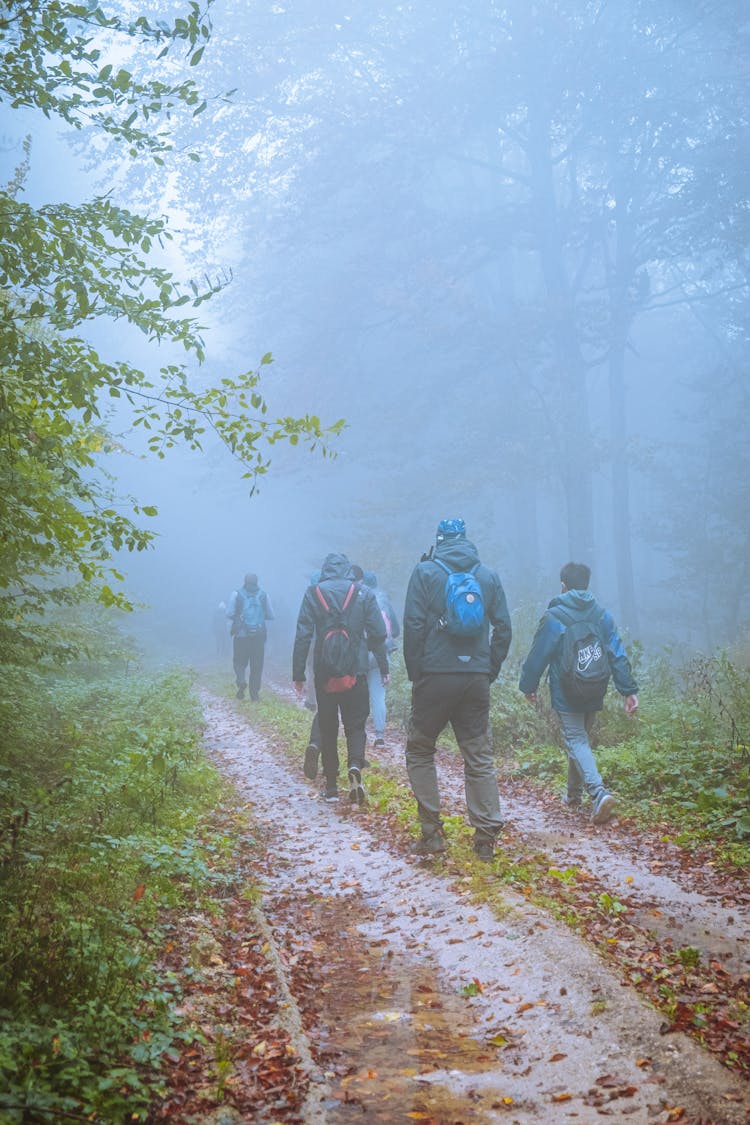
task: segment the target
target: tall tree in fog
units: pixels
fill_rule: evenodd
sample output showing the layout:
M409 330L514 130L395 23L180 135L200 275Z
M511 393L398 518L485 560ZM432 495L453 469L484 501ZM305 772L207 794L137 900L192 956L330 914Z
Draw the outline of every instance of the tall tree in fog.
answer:
M324 402L369 424L375 403L387 420L366 429L382 482L393 476L382 503L404 498L410 475L486 497L486 511L497 503L499 525L516 497L521 571L534 565L551 509L564 508L569 554L602 561L602 544L595 544L597 477L610 474L612 538L622 619L633 628L637 622L632 550L630 422L642 408L631 388L651 357L637 354L649 332L671 327L659 309L680 302L692 310L711 300L719 333L737 332L732 296L745 286L743 216L747 194L738 174L737 143L746 133L747 96L740 45L747 34L738 5L553 0L459 3L446 8L420 3L255 5L250 18L240 0L226 0L225 11L238 21L210 62L217 87L241 81L234 103L213 115L207 163L182 192L208 217L228 194L232 222L246 250L245 289L236 293L237 304L285 330L286 351ZM593 407L600 380L606 380L610 410L603 422ZM662 372L664 396L680 394L672 368ZM447 440L453 456L449 482L440 452Z

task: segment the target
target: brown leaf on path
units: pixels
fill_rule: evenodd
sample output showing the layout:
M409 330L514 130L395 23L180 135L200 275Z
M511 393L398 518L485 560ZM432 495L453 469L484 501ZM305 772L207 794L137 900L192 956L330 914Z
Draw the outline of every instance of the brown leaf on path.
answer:
M556 1103L571 1100L574 1096L570 1093L566 1092L560 1094L552 1095L552 1101Z
M556 1062L561 1060L567 1057L567 1053L557 1052L551 1056L548 1061L551 1062Z

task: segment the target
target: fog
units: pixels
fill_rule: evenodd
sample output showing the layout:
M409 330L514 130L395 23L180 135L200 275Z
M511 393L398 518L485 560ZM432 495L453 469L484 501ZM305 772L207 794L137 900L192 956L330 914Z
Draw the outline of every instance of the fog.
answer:
M34 136L28 198L57 200L110 190L118 203L169 217L176 238L168 262L184 278L231 276L231 282L201 310L208 360L192 377L206 383L275 357L262 382L272 416L315 414L326 424L347 419L330 456L277 444L253 497L238 465L209 435L200 454L177 450L155 460L117 412L109 420L122 446L105 460L121 491L159 508L155 549L120 561L133 597L147 605L128 625L171 657L213 658L212 611L252 570L277 610L268 653L281 667L289 663L295 616L309 575L331 549L374 571L399 608L412 567L432 543L439 518L462 516L483 560L499 570L513 615L531 621L558 590L558 568L571 558L592 565L592 588L630 638L681 652L746 644L750 620L748 496L748 245L750 21L740 2L440 2L216 0L213 33L195 77L210 98L205 112L173 123L177 153L161 168L129 161L112 146L92 154L89 140L22 113L5 121L4 170L14 166L26 131ZM157 349L114 325L93 324L90 338L108 355L125 354L149 371L164 362ZM179 59L159 64L181 76Z

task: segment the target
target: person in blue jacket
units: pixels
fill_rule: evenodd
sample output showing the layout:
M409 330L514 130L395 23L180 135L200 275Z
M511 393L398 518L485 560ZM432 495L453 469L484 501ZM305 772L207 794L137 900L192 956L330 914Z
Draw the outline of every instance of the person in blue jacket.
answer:
M435 547L415 566L408 585L403 620L403 653L408 677L412 684L412 706L406 746L407 771L416 802L422 837L413 844L412 852L425 857L446 851L435 762L436 739L450 722L464 762L465 793L469 820L475 831L473 845L479 860L492 862L496 839L502 828L498 784L489 729L490 685L496 680L511 643L512 631L503 585L496 571L481 563L476 545L467 539L464 519L441 519L437 529ZM475 633L457 636L447 619L446 580L450 573L475 576L482 598L476 602L484 611Z
M522 666L519 688L530 702L536 703L538 686L545 670L549 666L549 687L552 708L557 712L567 750L568 764L566 804L573 809L580 808L584 788L592 801L592 822L597 825L607 823L616 813L616 799L605 787L590 746L589 731L595 713L602 709L604 694L586 703L585 708L567 698L561 679L564 634L568 626L584 620L589 622L602 647L616 689L625 699L626 712L633 715L638 708L637 687L625 649L609 612L600 607L589 590L590 569L586 564L569 562L560 570L561 594L552 599L537 628L531 648Z

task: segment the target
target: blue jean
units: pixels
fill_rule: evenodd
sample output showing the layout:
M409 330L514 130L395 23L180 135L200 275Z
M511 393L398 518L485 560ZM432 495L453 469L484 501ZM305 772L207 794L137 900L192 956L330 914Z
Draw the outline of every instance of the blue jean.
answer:
M369 691L370 709L376 737L384 737L386 721L386 688L382 681L382 674L374 656L370 653L367 679Z
M574 802L580 800L584 787L593 801L605 787L596 764L589 740L589 728L595 713L558 712L562 732L568 755L567 799Z

